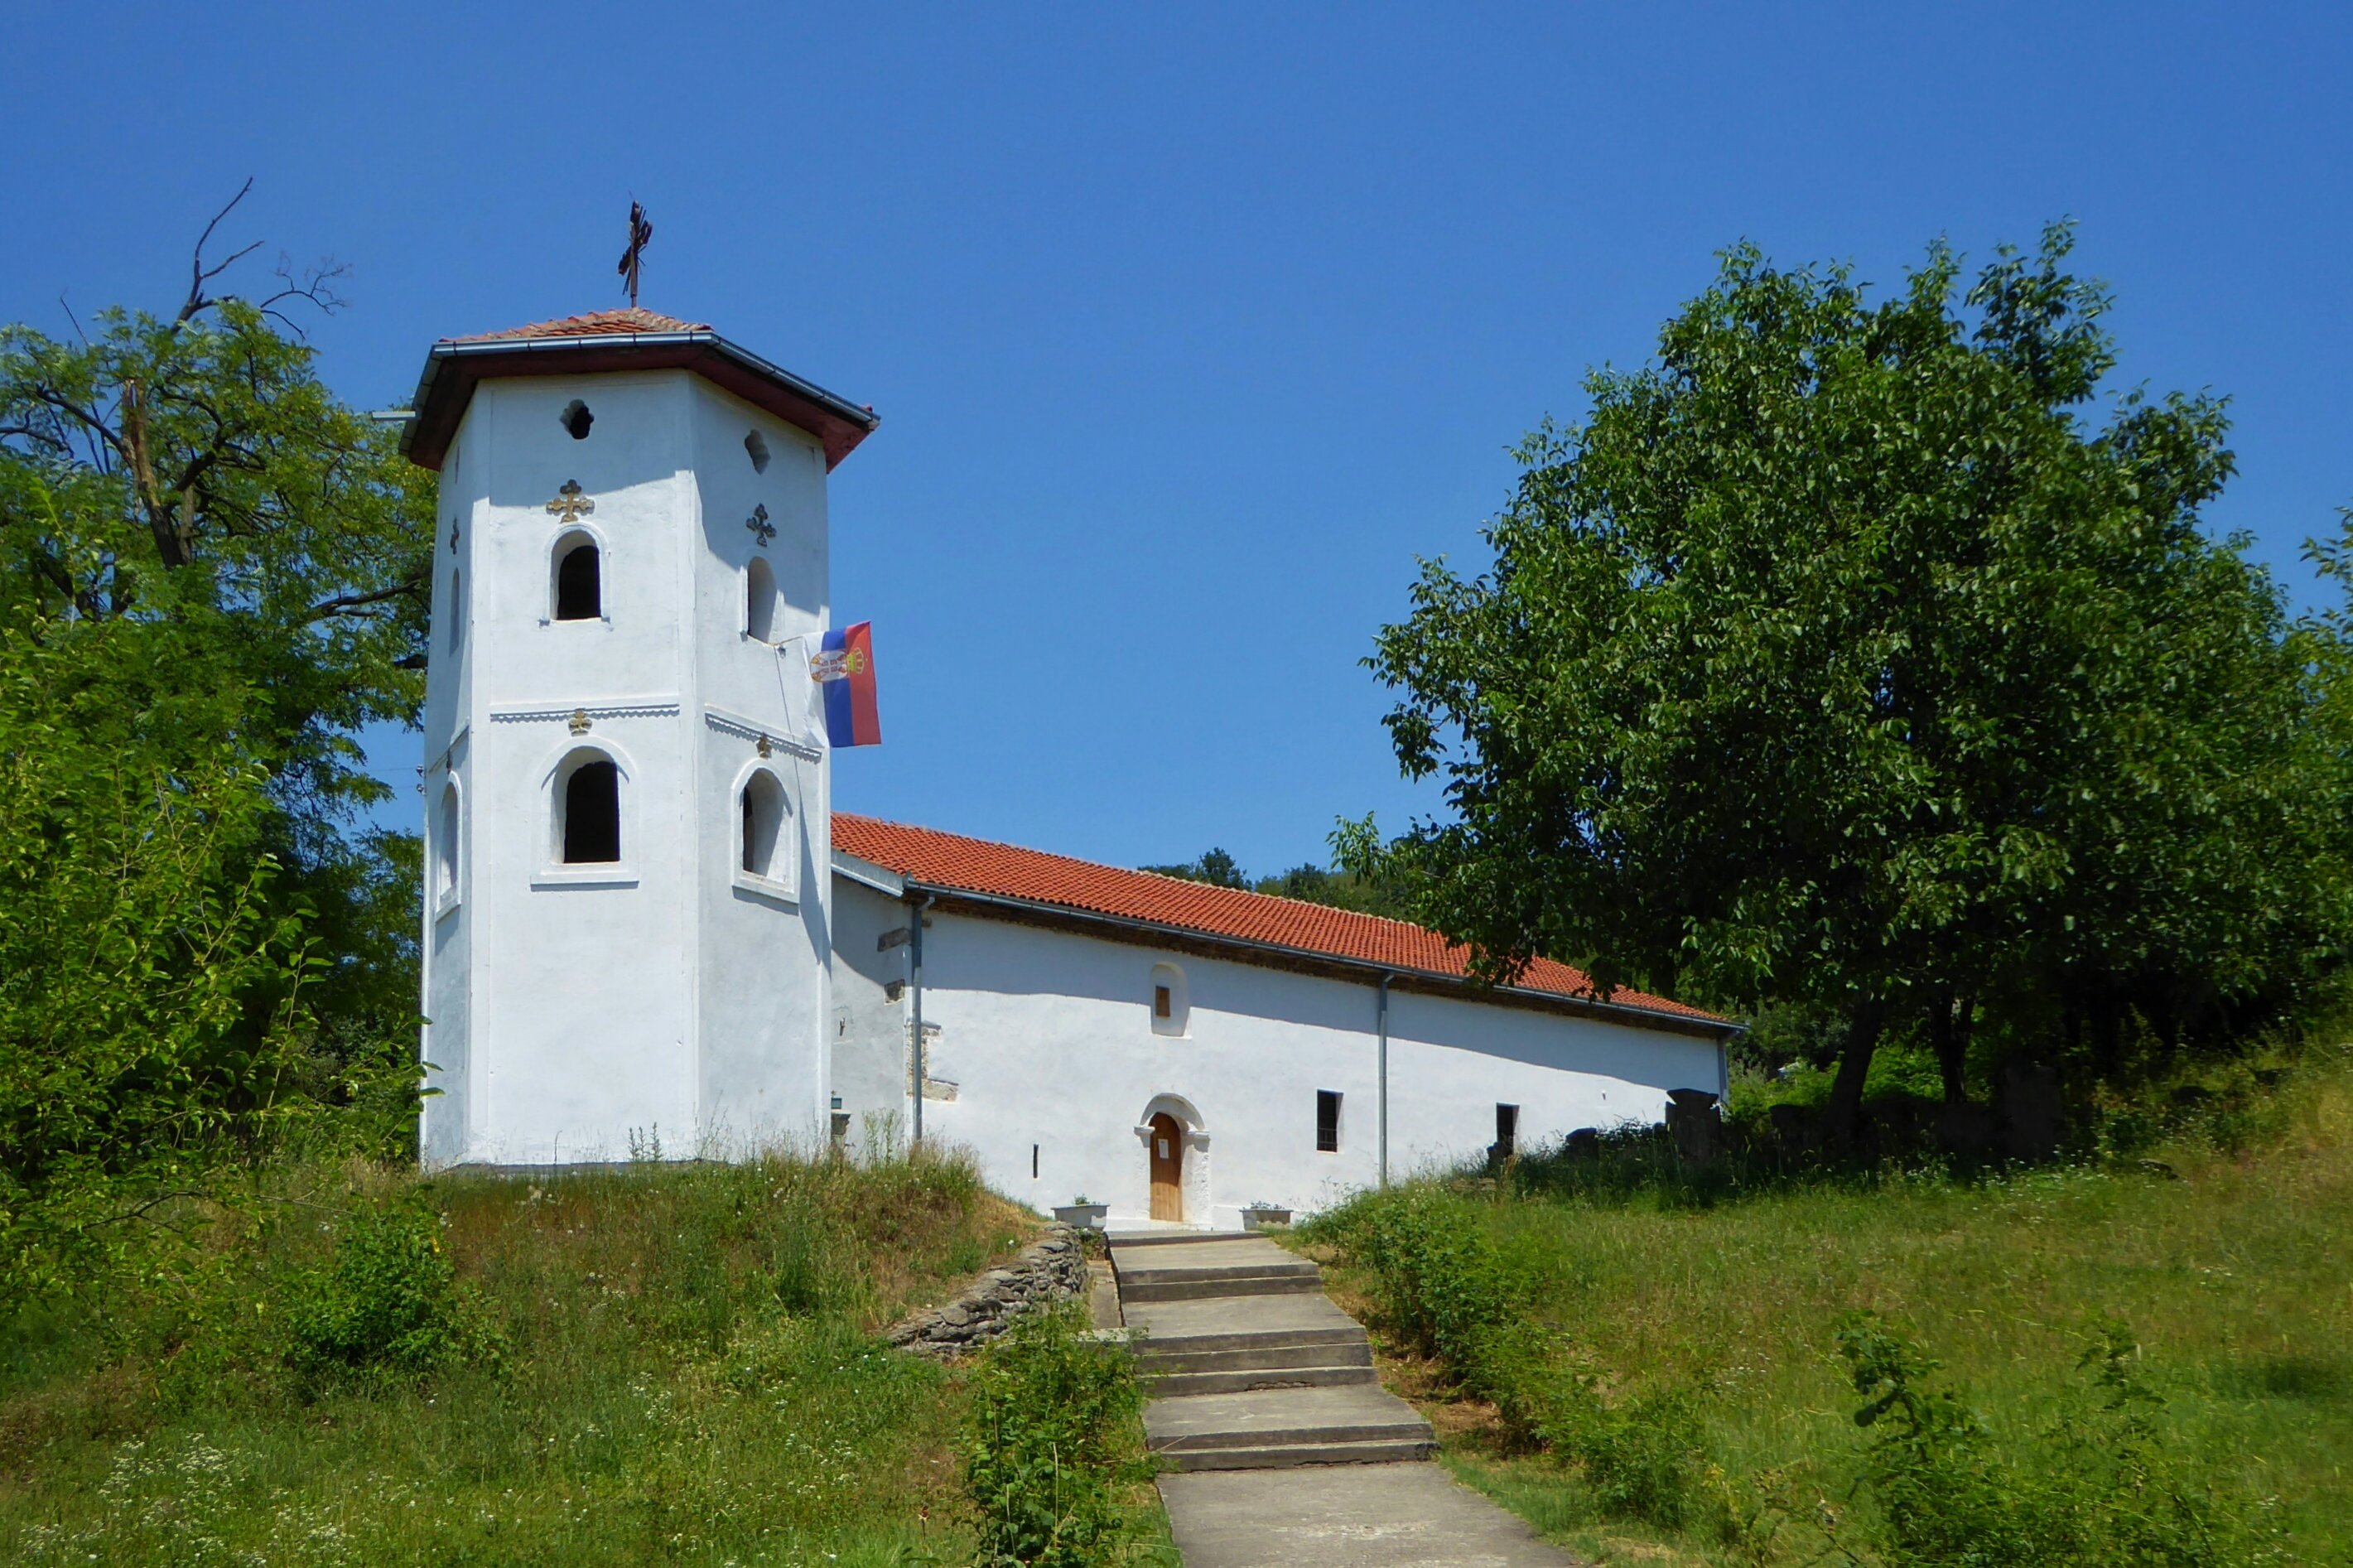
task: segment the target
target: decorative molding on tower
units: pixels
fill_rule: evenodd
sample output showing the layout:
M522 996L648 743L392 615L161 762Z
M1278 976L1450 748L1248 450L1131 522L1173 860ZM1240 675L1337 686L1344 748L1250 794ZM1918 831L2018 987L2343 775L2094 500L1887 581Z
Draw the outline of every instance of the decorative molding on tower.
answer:
M715 730L755 742L765 741L772 748L784 751L812 763L822 761L824 754L821 749L773 726L737 714L714 705L705 705L704 719L707 726Z
M651 696L621 699L610 702L567 702L492 705L489 715L494 724L538 723L570 723L577 714L593 720L629 718L675 718L682 713L681 700L674 696Z

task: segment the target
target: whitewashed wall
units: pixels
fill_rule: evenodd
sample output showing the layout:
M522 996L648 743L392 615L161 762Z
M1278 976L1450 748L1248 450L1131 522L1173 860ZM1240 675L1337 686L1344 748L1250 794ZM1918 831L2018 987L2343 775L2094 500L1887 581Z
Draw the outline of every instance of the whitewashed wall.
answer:
M886 983L906 979L909 952L904 946L881 951L877 943L885 933L909 927L912 910L898 899L838 874L833 877L834 948L832 975L831 1096L849 1118L853 1143L905 1138L912 1108L908 1092L909 1003L903 994L896 1003L886 1000ZM936 934L935 918L925 935Z
M1141 1129L1154 1111L1168 1109L1190 1128L1185 1175L1187 1222L1231 1227L1244 1203L1263 1201L1311 1211L1377 1181L1377 989L1229 960L1208 959L986 918L934 913L925 941L924 1019L939 1023L929 1072L943 1086L924 1107L928 1133L973 1149L992 1187L1043 1209L1083 1194L1110 1205L1114 1221L1149 1215L1149 1154ZM1662 1118L1669 1088L1721 1088L1720 1047L1708 1038L1408 991L1391 993L1390 1151L1392 1174L1476 1155L1493 1139L1496 1104L1517 1104L1522 1147L1555 1140L1577 1128ZM904 948L876 955L871 934L907 923L907 906L838 880L836 1088L853 1113L905 1115L905 1000L886 1003L880 983L906 974ZM1150 1011L1155 964L1176 965L1188 1002L1184 1038L1155 1033ZM1339 1151L1315 1150L1316 1091L1344 1095Z
M742 572L754 545L742 517L763 503L778 529L779 636L822 624L826 612L824 471L807 438L679 371L487 381L475 391L447 464L425 742L428 838L441 781L454 774L463 793L461 898L444 907L427 888L425 1059L437 1067L422 1126L426 1162L534 1163L620 1159L658 1139L666 1156L686 1156L822 1127L829 880L826 862L826 763L779 742L794 729L770 648L744 637ZM580 746L605 750L622 770L622 861L616 868L560 866L553 829L551 773ZM739 874L735 789L752 766L775 768L793 807L787 885L747 885ZM600 620L553 620L550 548L567 527L545 510L568 479L596 503L582 525L602 548ZM587 439L573 440L559 415L576 397L595 415ZM755 473L742 442L757 427L773 454L766 472ZM452 564L465 574L462 596L447 592ZM588 715L587 734L572 734L574 710Z
M780 660L773 645L828 625L828 544L825 464L820 442L698 378L689 376L699 544L691 565L696 613L691 630L700 713L697 853L701 862L697 1031L701 1042L699 1123L705 1153L785 1139L807 1142L823 1137L830 911L828 765L822 750L783 744L806 726L806 667L798 659ZM741 874L738 793L752 768L766 768L782 783L790 811L783 876L761 879ZM770 566L778 601L768 643L750 638L745 626L745 571L756 556ZM756 469L744 438L756 430L769 455L765 470ZM745 523L761 507L774 534L764 545ZM761 736L769 736L769 756L758 756Z

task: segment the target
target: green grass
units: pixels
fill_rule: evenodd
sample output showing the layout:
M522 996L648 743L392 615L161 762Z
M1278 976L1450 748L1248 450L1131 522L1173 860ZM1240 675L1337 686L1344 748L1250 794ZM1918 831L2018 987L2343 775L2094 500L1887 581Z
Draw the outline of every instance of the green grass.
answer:
M1965 1183L1932 1174L1791 1181L1698 1205L1652 1192L1509 1197L1461 1183L1460 1213L1538 1282L1538 1314L1580 1343L1618 1389L1701 1387L1707 1457L1734 1478L1781 1471L1799 1490L1842 1508L1862 1438L1832 1332L1848 1309L1873 1308L1923 1344L1998 1433L2025 1433L2049 1415L2100 1313L2126 1320L2141 1341L2140 1371L2165 1400L2163 1420L2205 1477L2273 1499L2295 1552L2309 1563L2353 1560L2353 1076L2338 1066L2291 1079L2261 1144L2233 1153L2200 1139L2157 1147L2162 1164L2058 1168ZM1741 1562L1699 1534L1602 1522L1574 1472L1548 1459L1504 1454L1483 1408L1449 1398L1437 1370L1392 1355L1385 1364L1394 1384L1430 1409L1456 1471L1547 1531L1603 1561ZM1361 1269L1335 1268L1336 1290L1354 1306L1370 1296Z
M951 1451L964 1395L951 1373L885 1349L865 1332L1000 1257L1035 1229L1035 1220L983 1190L970 1167L952 1160L813 1162L780 1158L744 1166L647 1167L533 1178L454 1178L424 1184L472 1311L505 1349L382 1391L320 1393L289 1372L283 1318L290 1283L326 1256L354 1193L382 1197L417 1180L365 1166L277 1173L248 1220L224 1219L172 1282L122 1283L85 1300L20 1319L0 1338L0 1562L129 1564L882 1563L932 1552L953 1562L966 1539Z

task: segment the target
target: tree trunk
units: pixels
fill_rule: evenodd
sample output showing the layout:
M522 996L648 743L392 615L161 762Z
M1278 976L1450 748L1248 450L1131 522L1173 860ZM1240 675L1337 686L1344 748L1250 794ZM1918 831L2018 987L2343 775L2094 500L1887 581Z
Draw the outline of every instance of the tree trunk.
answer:
M1958 1105L1967 1101L1965 1073L1969 1031L1966 1021L1971 1006L1967 998L1939 996L1931 1011L1929 1022L1930 1039L1938 1064L1945 1104Z
M1881 1033L1881 1007L1876 1001L1861 1004L1852 1015L1829 1101L1829 1136L1839 1148L1852 1148L1860 1138L1863 1088Z

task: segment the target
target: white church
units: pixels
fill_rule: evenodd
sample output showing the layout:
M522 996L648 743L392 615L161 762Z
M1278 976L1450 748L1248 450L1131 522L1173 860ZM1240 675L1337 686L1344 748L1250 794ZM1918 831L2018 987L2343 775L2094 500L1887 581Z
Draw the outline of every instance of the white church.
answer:
M777 1142L914 1137L970 1149L994 1189L1042 1210L1082 1199L1107 1205L1112 1222L1232 1227L1246 1205L1313 1210L1394 1173L1556 1140L1575 1128L1661 1119L1671 1090L1725 1091L1726 1020L1622 989L1604 1001L1576 969L1541 962L1508 989L1470 981L1462 950L1420 927L835 811L824 731L809 723L809 662L784 652L829 627L828 476L878 425L876 414L792 375L709 329L631 307L435 344L402 436L405 451L440 478L425 734L427 815L423 1156L428 1166L525 1166L732 1155Z

